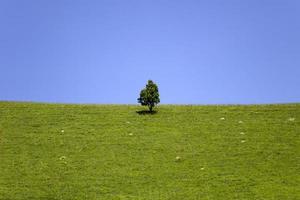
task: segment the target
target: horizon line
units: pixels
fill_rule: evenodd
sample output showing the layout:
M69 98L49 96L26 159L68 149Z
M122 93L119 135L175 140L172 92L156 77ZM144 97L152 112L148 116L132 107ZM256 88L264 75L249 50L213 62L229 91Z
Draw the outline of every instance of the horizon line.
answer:
M213 103L204 104L198 103L160 103L155 106L170 106L168 105L177 106L244 106L263 105L287 105L300 104L300 102L278 102L274 103L219 103L221 104ZM138 103L81 103L61 102L51 102L41 101L19 100L21 101L15 100L0 100L0 103L23 103L42 104L51 104L56 105L54 104L64 105L62 104L69 105L97 105L101 106L101 105L124 106L142 106Z

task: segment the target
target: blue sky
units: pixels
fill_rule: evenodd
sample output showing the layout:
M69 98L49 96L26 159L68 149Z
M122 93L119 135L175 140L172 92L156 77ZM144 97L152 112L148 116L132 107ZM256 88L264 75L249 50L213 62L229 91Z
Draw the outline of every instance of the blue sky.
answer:
M138 94L150 78L159 85L162 104L239 104L300 102L300 0L209 0L205 1L179 0L84 0L78 1L72 0L18 0L0 0L0 100L78 103L137 103Z

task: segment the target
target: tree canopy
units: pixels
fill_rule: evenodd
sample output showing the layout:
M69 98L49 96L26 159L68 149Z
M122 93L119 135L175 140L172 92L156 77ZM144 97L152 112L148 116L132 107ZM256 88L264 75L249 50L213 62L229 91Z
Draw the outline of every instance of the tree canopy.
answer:
M145 88L141 90L140 95L140 96L138 99L138 103L139 103L144 106L148 106L148 107L151 113L152 112L155 105L157 105L160 101L158 87L152 80L148 80L148 83L147 83Z

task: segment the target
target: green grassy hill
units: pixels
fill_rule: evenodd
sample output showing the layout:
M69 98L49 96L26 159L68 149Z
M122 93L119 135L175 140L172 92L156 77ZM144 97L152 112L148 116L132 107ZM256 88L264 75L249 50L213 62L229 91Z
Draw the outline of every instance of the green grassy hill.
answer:
M158 107L158 113L153 115L143 115L136 113L143 107L120 105L74 105L52 104L0 102L0 199L101 199L126 199L135 200L139 199L200 200L264 199L293 200L300 199L300 104L237 106L184 106L164 105Z

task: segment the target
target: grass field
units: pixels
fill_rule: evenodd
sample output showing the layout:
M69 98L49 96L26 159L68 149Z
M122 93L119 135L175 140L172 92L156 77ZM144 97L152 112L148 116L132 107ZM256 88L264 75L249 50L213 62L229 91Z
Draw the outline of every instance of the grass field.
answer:
M185 106L163 105L158 107L158 113L151 115L142 115L137 113L142 107L131 105L74 105L0 102L0 199L116 199L126 199L135 200L139 199L200 200L230 200L234 199L273 200L300 200L300 104L274 105L233 106Z

